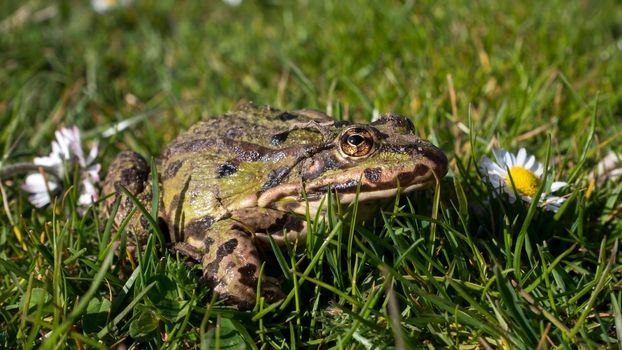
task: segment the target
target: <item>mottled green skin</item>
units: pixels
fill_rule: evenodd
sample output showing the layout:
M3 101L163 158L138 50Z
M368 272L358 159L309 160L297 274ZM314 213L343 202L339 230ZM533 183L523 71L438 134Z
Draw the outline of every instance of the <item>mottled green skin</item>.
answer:
M318 204L329 188L337 193L343 203L349 203L356 195L360 201L379 199L395 195L398 187L407 191L424 187L444 176L447 170L447 159L439 149L416 136L409 120L390 114L367 126L336 121L321 112L309 110L284 112L271 108L245 104L224 115L201 122L179 136L164 149L158 160L159 185L161 194L159 218L179 251L201 262L208 285L230 303L246 308L254 306L261 261L256 245L270 234L282 242L286 231L291 241L304 233L306 228L301 216L308 206L312 212L319 210ZM121 196L119 186L124 186L148 204L151 198L150 187L146 184L150 178L146 163L137 153L123 151L112 164L103 191ZM262 293L269 300L276 300L282 296L273 279L265 277L262 281ZM120 222L132 208L131 200L123 198L121 207L114 221ZM145 220L131 219L130 228L140 233L147 230ZM115 201L111 196L108 207Z

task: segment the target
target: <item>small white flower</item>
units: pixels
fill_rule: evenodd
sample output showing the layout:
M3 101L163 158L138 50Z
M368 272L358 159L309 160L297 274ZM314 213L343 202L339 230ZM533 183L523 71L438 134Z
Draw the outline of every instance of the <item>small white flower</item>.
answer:
M539 188L544 171L543 165L537 161L533 155L528 155L525 149L521 148L516 155L504 150L492 149L496 159L496 163L484 156L480 161L480 172L484 175L484 179L494 187L494 194L498 196L502 195L503 193L507 194L512 203L517 199L512 184L512 180L520 198L524 201L530 203L536 195ZM568 185L566 182L556 181L549 181L542 194L539 199L539 206L551 211L556 212L567 198L549 195Z
M81 144L80 130L75 126L71 128L63 128L55 132L55 139L51 144L52 152L47 156L34 158L33 165L44 166L54 174L45 174L37 173L28 175L22 187L24 191L31 193L28 200L37 208L43 207L51 202L50 193L55 193L62 189L61 179L65 178L65 174L73 172L77 165L79 169L79 194L78 205L83 206L89 206L97 200L97 192L95 186L100 180L99 173L101 165L94 163L98 152L97 144L90 149L89 154L85 157Z
M130 0L91 0L91 5L94 10L99 13L104 13L116 8L123 7L130 5L132 1Z

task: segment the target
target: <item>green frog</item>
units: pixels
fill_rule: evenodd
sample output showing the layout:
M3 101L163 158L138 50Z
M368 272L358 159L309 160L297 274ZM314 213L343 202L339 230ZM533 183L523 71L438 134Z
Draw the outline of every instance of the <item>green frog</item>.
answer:
M241 104L228 113L199 122L180 135L163 150L156 163L159 181L159 204L158 222L168 235L176 250L201 263L207 285L228 303L246 309L254 306L262 261L258 247L265 244L269 235L279 243L300 239L306 232L305 214L308 209L312 216L319 211L327 192L332 191L341 203L376 201L429 186L445 176L448 166L447 158L439 148L415 135L413 124L409 119L392 114L384 115L370 124L337 121L322 112L306 109L286 112L267 106ZM103 194L115 194L108 197L106 207L109 214L117 196L122 196L114 221L117 227L133 209L133 201L124 194L120 187L125 188L149 208L152 198L150 165L136 152L125 151L120 153L111 165L103 187ZM264 275L261 279L261 292L270 302L283 297L275 279ZM130 220L128 228L144 239L149 231L149 222L135 214Z

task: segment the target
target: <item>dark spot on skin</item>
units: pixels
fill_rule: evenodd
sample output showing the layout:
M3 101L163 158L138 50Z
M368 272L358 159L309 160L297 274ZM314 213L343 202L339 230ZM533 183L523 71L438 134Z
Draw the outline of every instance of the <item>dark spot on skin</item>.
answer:
M177 208L179 204L180 198L179 194L175 194L172 199L171 204L171 208Z
M132 168L127 168L129 169L123 169L120 174L120 180L118 183L119 185L126 186L131 183L137 178L136 174L136 170Z
M224 143L223 147L225 147L236 155L236 159L243 161L257 161L262 156L272 151L271 149L255 144L249 142L241 141L237 141L228 139L224 139L223 142Z
M149 172L149 167L144 158L137 153L130 151L121 152L110 168L111 169L110 173L117 172L120 174L117 183L128 188L132 192L132 184L136 183L141 185L141 191L142 189L142 182L146 180ZM137 193L140 191L132 193Z
M448 160L445 154L439 149L434 146L430 145L426 145L424 149L424 153L425 157L432 161L438 168L444 168L446 173L447 169Z
M143 191L144 187L144 182L147 180L148 172L141 169L137 169L133 167L122 170L120 174L120 180L116 182L114 186L117 194L122 193L121 186L126 187L131 193L135 195Z
M287 121L298 118L298 116L297 115L286 112L283 112L279 114L275 117L283 121Z
M398 181L400 186L402 187L410 185L414 178L416 178L416 175L413 173L415 172L406 172L404 173L400 173L397 178Z
M257 276L256 278L255 273L257 270L257 266L249 263L239 268L238 271L240 274L240 282L245 285L252 288L256 288L257 284Z
M418 164L415 169L413 173L416 175L414 176L421 176L425 174L430 170L428 166L423 164Z
M178 171L181 167L183 163L181 160L177 160L173 162L167 167L167 168L164 173L164 179L168 179L174 177L177 173Z
M343 127L344 126L351 125L352 123L351 121L345 120L341 120L339 121L335 121L334 123L334 127L339 128Z
M284 215L276 220L266 231L271 233L271 235L273 231L275 235L282 235L284 230L287 230L288 232L295 231L300 232L304 227L303 220L293 215Z
M286 141L289 135L289 131L284 131L286 132L283 132L273 135L271 139L271 144L276 146L281 144Z
M208 237L204 239L204 243L205 251L208 252L210 247L212 246L215 241L210 237Z
M184 237L193 237L200 238L204 236L214 222L216 220L211 216L207 215L200 218L191 221L185 225L184 230Z
M220 263L224 257L230 254L234 251L238 244L238 239L232 238L218 247L216 254L216 258L212 262L208 263L207 268L207 273L212 276L216 276L219 269Z
M289 174L290 168L286 167L283 167L271 170L268 176L268 180L264 183L261 189L261 192L265 191L281 183L282 183L283 178Z
M382 169L380 168L368 168L364 170L364 175L367 180L372 183L375 183L380 182L382 175Z
M411 172L402 173L398 175L398 180L401 186L408 186L416 182L415 180L429 172L429 167L423 164L418 164L415 168L415 170Z
M215 277L215 276L207 274L208 273L204 272L203 278L209 287L213 289L218 283L218 281Z
M217 172L217 178L220 178L232 175L233 174L238 171L238 166L234 163L230 161L225 162L225 163L218 165L216 172Z

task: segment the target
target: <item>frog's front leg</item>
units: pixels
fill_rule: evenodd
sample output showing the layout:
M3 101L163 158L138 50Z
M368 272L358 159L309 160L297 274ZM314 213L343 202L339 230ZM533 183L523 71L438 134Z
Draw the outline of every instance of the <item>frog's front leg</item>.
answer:
M204 277L209 287L228 303L236 305L241 309L246 309L254 307L261 263L257 249L247 228L238 221L231 219L224 219L213 224L207 231L201 234L197 232L185 232L185 244L177 245L177 249L188 255L195 255L196 259L200 253ZM261 293L268 301L272 302L282 298L283 294L278 287L273 278L263 276L261 283ZM194 249L194 254L188 254L188 250Z

